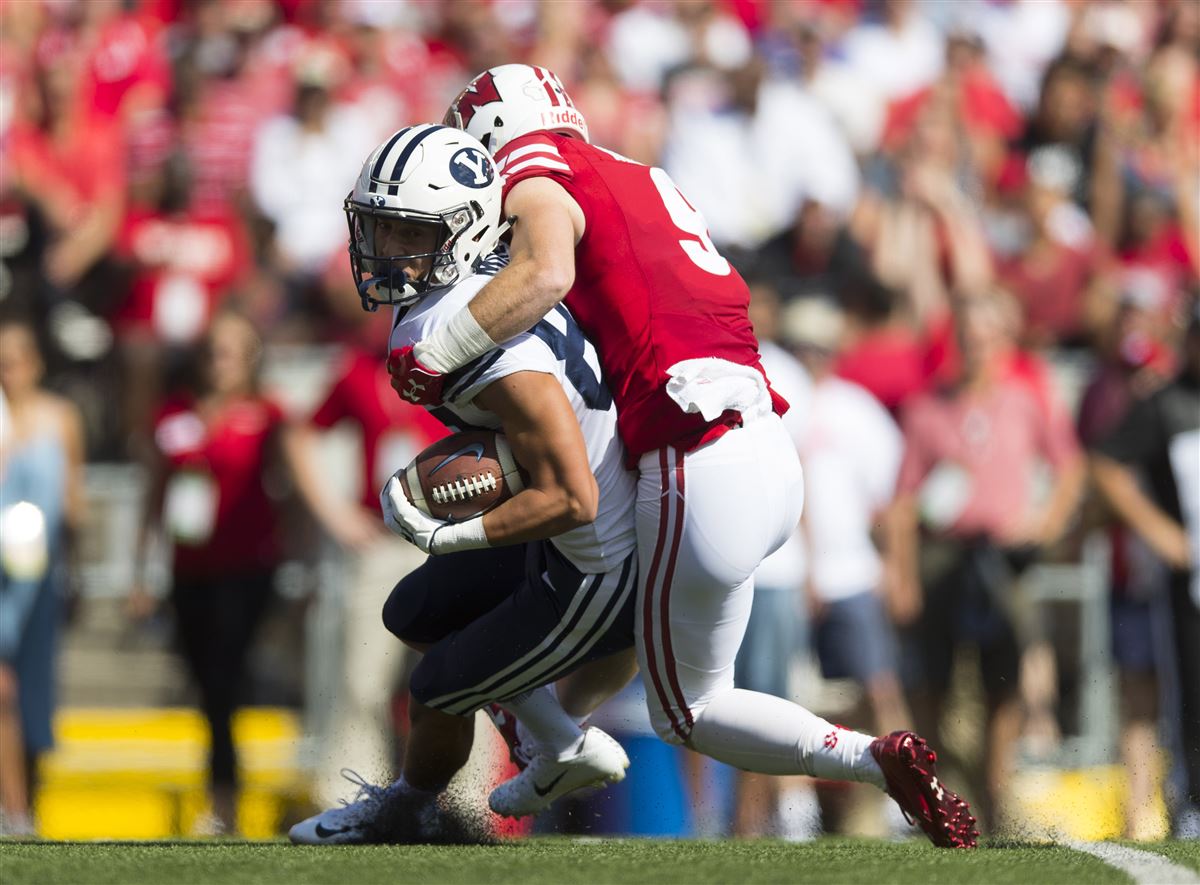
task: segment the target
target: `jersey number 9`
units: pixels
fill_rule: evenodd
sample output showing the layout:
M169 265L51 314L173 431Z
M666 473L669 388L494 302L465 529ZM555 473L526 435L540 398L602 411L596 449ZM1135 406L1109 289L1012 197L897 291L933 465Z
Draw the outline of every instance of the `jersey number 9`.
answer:
M661 197L672 222L680 231L691 235L697 239L679 239L679 244L691 261L703 271L720 276L728 275L731 269L728 261L719 254L708 233L707 226L702 214L688 203L667 173L661 168L651 167L650 176Z

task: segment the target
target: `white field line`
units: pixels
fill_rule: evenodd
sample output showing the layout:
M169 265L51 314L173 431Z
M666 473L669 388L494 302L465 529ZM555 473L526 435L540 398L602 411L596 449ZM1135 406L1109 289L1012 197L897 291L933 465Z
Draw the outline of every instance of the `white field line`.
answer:
M1107 864L1128 874L1137 885L1200 885L1200 873L1175 863L1163 855L1107 842L1089 842L1067 839L1060 843L1075 850L1093 855Z

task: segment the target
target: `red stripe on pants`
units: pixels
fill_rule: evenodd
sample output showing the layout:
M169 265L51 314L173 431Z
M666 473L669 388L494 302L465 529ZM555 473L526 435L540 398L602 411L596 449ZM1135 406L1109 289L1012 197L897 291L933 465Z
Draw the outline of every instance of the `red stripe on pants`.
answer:
M676 509L676 520L660 601L660 609L664 662L669 683L679 708L683 713L689 735L694 721L679 682L671 641L669 615L669 600L680 542L684 525L685 513L684 453L675 449L675 465L676 489L679 499Z
M671 722L672 728L681 739L686 739L686 734L674 712L656 665L653 618L653 597L654 587L662 557L667 533L666 519L670 492L666 450L662 448L659 453L661 472L660 511L658 536L654 553L646 580L643 602L643 640L646 652L647 666L660 705L667 714Z

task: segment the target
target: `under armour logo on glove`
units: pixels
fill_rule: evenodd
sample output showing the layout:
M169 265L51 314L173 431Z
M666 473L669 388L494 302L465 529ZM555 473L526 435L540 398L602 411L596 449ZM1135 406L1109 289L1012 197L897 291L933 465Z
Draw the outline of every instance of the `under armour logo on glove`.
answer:
M387 366L391 379L391 385L402 398L415 404L426 405L437 405L441 403L445 376L422 365L415 356L412 345L403 348L392 350L388 358Z
M405 398L415 403L419 402L421 398L421 393L425 390L426 385L417 383L415 379L410 378L407 382L407 389L401 395Z

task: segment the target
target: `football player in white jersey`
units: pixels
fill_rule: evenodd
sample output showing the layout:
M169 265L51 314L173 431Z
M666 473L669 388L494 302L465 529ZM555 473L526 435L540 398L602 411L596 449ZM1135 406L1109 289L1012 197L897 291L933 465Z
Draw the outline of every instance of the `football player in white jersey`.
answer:
M389 805L432 805L471 752L474 711L499 700L520 719L537 746L523 773L494 790L488 802L498 814L515 817L538 812L573 789L621 780L629 761L615 740L596 728L581 729L578 719L634 674L632 647L637 563L633 475L625 469L612 397L603 382L596 353L561 305L535 326L454 375L435 414L452 430L485 428L501 431L529 479L525 489L479 518L448 524L425 516L408 501L396 474L380 495L386 522L431 556L424 565L399 583L383 609L386 627L424 655L411 677L412 723L401 778L389 787L362 786L356 801L314 816L291 829L293 842L323 844L438 838L437 832L389 832L402 819L419 828L427 814L390 815ZM392 348L411 345L463 308L505 260L494 248L501 234L499 178L485 148L469 134L442 126L415 126L398 132L369 157L345 206L351 229L351 259L365 309L393 305ZM547 685L590 663L592 694L567 715Z

